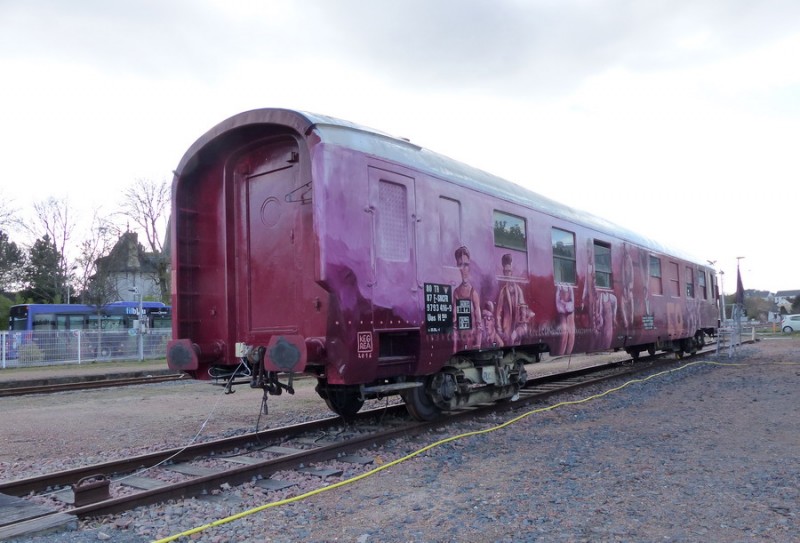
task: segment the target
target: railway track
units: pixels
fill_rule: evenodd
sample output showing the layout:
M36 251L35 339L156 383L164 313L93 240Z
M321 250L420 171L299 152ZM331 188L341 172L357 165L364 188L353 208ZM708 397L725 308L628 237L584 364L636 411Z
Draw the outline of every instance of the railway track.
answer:
M0 398L36 394L46 394L59 392L108 388L166 382L187 379L186 374L147 375L110 379L105 378L68 382L17 386L11 385L0 388Z
M112 514L155 503L201 496L250 481L266 490L280 489L291 485L272 477L278 472L301 470L322 477L341 475L341 469L324 467L325 462L352 462L368 466L374 460L370 457L355 454L398 438L404 438L503 411L522 410L551 396L611 380L656 370L680 362L663 356L639 360L635 363L616 362L606 365L528 381L518 400L484 405L455 412L431 422L409 421L402 403L360 413L351 421L335 417L222 439L0 484L0 496L26 497L47 495L58 498L62 505L57 510L41 511L30 518L0 526L0 539L28 532L34 527ZM713 351L712 346L698 355Z

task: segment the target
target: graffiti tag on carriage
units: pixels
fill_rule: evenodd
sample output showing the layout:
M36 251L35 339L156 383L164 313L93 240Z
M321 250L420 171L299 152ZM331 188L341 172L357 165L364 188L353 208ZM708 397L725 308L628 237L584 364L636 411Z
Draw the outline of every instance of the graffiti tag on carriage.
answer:
M372 354L373 348L373 336L371 332L367 331L365 332L359 332L357 337L358 341L358 358L368 358Z
M445 284L424 283L425 299L426 329L428 334L436 334L447 333L451 331L453 326L453 313L452 286Z
M684 330L685 326L685 322L684 309L681 303L667 303L667 330L668 334L675 335L681 334Z

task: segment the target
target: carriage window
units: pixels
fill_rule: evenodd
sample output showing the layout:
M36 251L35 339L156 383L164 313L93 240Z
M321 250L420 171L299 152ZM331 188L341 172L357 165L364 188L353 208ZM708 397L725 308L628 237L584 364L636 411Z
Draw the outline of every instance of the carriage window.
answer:
M650 276L649 289L652 294L661 295L663 294L662 276L661 269L661 261L657 256L650 255L649 266L649 274Z
M601 242L594 240L594 247L595 275L595 286L602 288L611 288L613 283L612 280L611 253L611 248L610 244Z
M563 283L576 284L576 266L575 237L574 233L556 228L552 228L552 244L554 267L554 281L557 283Z
M13 331L26 330L27 328L27 320L25 317L19 318L11 315L9 319L10 323L9 330Z
M443 196L439 198L439 218L440 252L443 265L451 266L453 265L451 248L462 246L461 239L461 209L460 202Z
M407 211L407 200L406 189L404 185L381 180L379 184L377 235L377 253L380 258L391 261L405 261L409 259L409 249Z
M122 316L110 316L102 316L101 327L104 330L124 330L126 327L124 321L123 323L124 317Z
M687 267L685 276L686 290L686 296L690 298L694 298L694 288L693 271L691 267Z
M676 297L680 297L679 272L679 267L678 263L670 262L668 268L669 278L670 296Z
M42 314L34 315L32 318L32 330L51 330L55 329L56 323L55 314L46 314Z
M59 330L76 330L84 328L85 319L83 315L69 314L56 314L56 328Z
M494 238L495 246L500 247L514 249L521 251L526 251L526 236L525 219L498 211L494 211Z
M69 315L56 315L56 330L65 330L69 329L68 323Z
M706 278L705 271L698 271L698 287L699 285L700 296L704 299L708 298L706 286Z

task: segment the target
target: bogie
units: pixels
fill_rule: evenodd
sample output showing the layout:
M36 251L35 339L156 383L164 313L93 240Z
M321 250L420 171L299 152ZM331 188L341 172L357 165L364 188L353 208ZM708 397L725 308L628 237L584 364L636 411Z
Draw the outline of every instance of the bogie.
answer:
M422 386L403 392L403 398L411 415L418 420L431 420L437 417L441 412L483 403L510 399L515 396L527 381L527 373L525 363L535 360L536 356L520 358L518 353L503 354L498 352L491 359L493 363L478 365L466 357L455 357L444 370L422 380Z

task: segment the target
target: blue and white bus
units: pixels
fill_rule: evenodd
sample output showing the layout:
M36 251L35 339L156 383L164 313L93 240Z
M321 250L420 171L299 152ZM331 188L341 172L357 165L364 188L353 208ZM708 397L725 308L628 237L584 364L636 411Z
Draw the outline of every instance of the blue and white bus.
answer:
M11 306L9 316L9 331L15 331L96 329L126 329L133 328L138 320L140 302L117 301L99 307L82 304L23 304ZM145 328L171 328L171 308L163 303L145 301L141 303L142 311L145 315Z
M6 353L9 358L16 358L20 348L24 345L34 343L47 352L55 351L55 347L67 342L74 336L80 337L77 331L84 331L97 339L93 343L87 343L95 356L106 357L119 353L127 337L136 335L140 332L171 330L171 307L159 302L140 302L120 301L98 306L79 304L23 304L12 306L9 313L9 332ZM139 314L140 307L144 317L140 321Z

